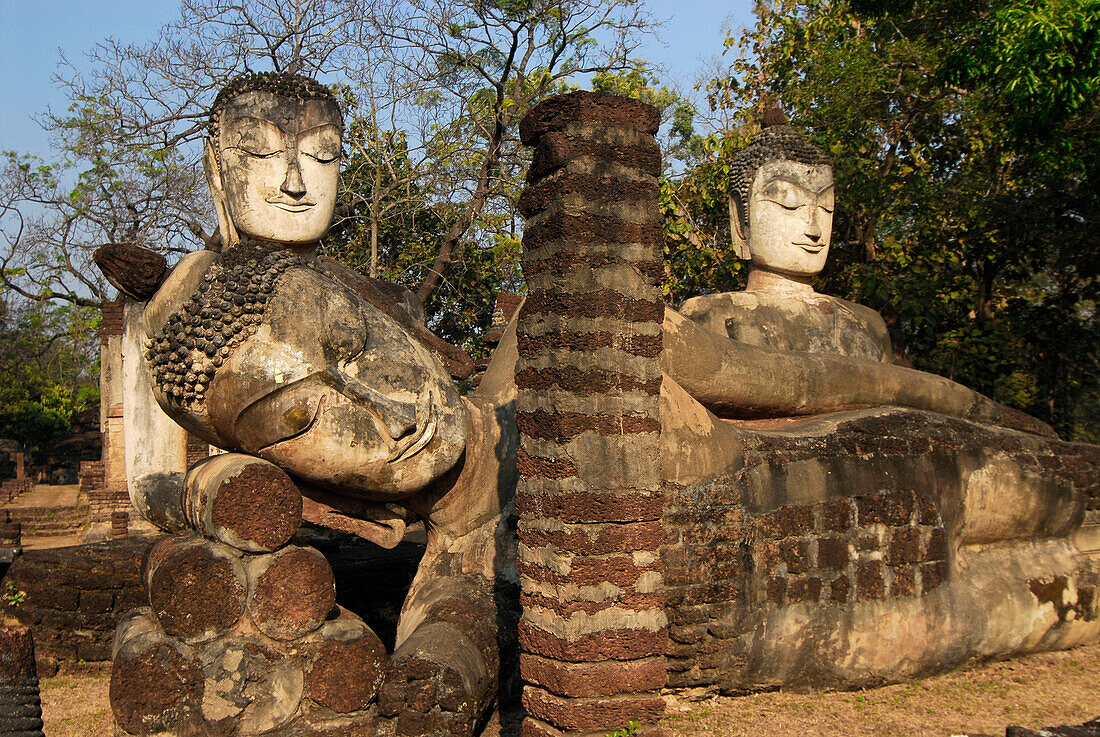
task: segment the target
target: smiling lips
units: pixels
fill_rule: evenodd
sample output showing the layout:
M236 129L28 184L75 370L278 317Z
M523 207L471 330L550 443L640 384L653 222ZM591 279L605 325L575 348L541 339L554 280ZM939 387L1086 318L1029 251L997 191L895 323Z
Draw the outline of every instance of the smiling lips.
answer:
M825 243L810 244L812 243L797 243L797 245L809 253L814 254L818 253L825 247Z
M270 204L289 212L296 213L307 211L315 206L316 202L310 199L294 200L286 200L278 198L272 198L265 201Z

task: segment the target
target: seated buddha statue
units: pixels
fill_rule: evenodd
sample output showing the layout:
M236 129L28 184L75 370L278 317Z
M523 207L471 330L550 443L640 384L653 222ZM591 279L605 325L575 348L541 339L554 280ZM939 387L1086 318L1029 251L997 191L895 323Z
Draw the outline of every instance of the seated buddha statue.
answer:
M413 309L347 267L318 253L319 242L331 225L336 201L343 130L342 114L331 91L310 78L290 74L263 73L240 76L219 93L213 105L204 162L218 220L222 249L188 253L160 282L141 315L147 373L156 401L170 418L215 447L269 461L286 472L304 494L303 518L393 548L414 518L424 522L428 547L403 609L382 712L397 717L418 684L402 675L402 663L415 657L420 680L438 675L423 672L425 663L450 677L462 692L462 711L471 728L494 694L497 669L494 581L507 573L502 509L510 500L496 490L515 472L501 460L514 457L515 433L499 383L488 379L474 396L461 397L441 359L440 341L427 331ZM181 527L169 499L178 489L147 487L133 501L146 517L168 530Z
M892 361L890 337L881 315L865 306L815 292L811 281L824 267L829 251L834 204L833 171L826 155L790 127L777 109L769 109L762 133L739 154L730 176L730 220L735 254L751 262L746 290L701 296L685 301L679 312L709 329L744 344L812 353L828 353L886 362Z
M942 413L950 416L1047 435L1053 434L1045 424L947 379L893 364L892 341L882 316L870 308L814 291L812 283L828 258L834 203L833 171L827 156L787 123L780 110L769 109L763 129L731 162L730 212L734 251L751 262L746 290L700 296L688 300L666 320L667 335L680 350L666 351L666 369L691 395L721 417L748 419L801 416L865 407L892 405Z

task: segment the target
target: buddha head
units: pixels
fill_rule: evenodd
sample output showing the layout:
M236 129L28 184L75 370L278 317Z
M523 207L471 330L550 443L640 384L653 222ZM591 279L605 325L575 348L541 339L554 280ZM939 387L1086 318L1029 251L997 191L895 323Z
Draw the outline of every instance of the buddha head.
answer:
M771 108L765 113L763 129L732 160L730 179L730 212L733 243L738 256L751 260L753 268L798 280L807 280L821 271L828 256L834 206L833 173L829 158L789 124L778 108Z
M225 246L234 246L240 237L296 245L315 244L330 227L336 199L343 125L341 112L331 91L311 78L285 73L251 73L235 78L218 94L212 107L204 162Z

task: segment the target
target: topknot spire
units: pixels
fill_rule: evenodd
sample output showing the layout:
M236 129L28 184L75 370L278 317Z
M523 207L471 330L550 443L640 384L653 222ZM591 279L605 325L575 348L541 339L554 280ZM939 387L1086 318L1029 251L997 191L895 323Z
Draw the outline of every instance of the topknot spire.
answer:
M763 115L762 128L768 128L778 126L785 126L789 125L789 121L783 112L781 108L775 105L771 105L766 108Z

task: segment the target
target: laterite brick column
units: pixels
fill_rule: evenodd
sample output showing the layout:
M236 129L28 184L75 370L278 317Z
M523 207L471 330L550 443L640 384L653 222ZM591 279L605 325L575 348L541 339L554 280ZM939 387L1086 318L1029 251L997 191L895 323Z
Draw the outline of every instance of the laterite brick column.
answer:
M517 504L523 613L519 633L526 712L522 735L605 735L634 721L642 725L637 734L654 735L665 707L659 692L666 680L664 652L667 636L660 551L663 504L659 470L662 298L659 285L663 271L657 203L660 151L654 137L660 120L654 108L626 98L579 92L550 99L529 112L521 125L521 138L536 150L520 208L526 219L523 266L529 293L518 320L517 424L521 434Z
M102 439L102 470L100 483L93 488L104 490L125 491L127 487L126 460L123 415L124 409L123 342L125 303L122 298L116 301L104 301L101 306L102 316L100 329L101 349L101 370L100 381L101 395L100 424Z
M43 737L39 684L35 663L33 638L29 627L17 626L13 627L0 627L0 737Z

